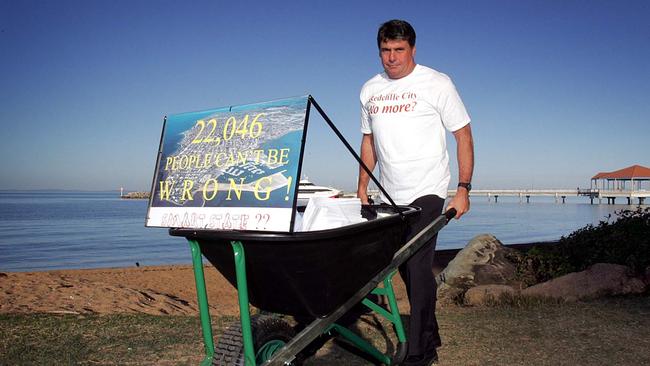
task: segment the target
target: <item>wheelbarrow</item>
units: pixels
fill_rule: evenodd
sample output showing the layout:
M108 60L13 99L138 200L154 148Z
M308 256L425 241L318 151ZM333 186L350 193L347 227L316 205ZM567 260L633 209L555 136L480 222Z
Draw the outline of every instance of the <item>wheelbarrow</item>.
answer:
M440 230L455 216L455 210L451 209L436 219L406 243L403 237L409 221L419 214L419 208L407 206L370 205L362 207L362 214L368 221L335 229L307 232L280 233L233 231L213 231L190 229L170 229L170 235L186 237L191 248L205 353L202 365L298 365L302 360L297 355L319 336L327 334L340 336L381 363L388 365L400 364L405 357L407 341L391 280L398 268ZM226 331L214 345L203 268L202 255L237 289L240 312L240 322ZM398 343L394 354L385 354L337 321L360 302L391 322L396 334ZM267 313L283 314L314 320L296 334L288 322L277 316L264 315L251 317L250 304ZM365 297L370 293L385 296L387 305L380 304Z

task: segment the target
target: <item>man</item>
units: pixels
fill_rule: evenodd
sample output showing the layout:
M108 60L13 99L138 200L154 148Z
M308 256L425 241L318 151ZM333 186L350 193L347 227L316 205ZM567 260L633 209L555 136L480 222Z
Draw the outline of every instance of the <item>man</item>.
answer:
M459 169L459 184L456 194L446 208L456 208L456 220L470 209L469 194L473 169L473 143L469 117L452 81L445 74L415 63L415 31L409 23L401 20L392 20L385 23L379 28L377 41L384 72L375 76L365 83L360 93L361 105L361 130L363 134L361 146L361 159L371 171L379 164L382 186L397 204L417 206L422 209L420 216L410 225L406 240L411 238L442 213L450 179L449 164L445 135L447 129L452 132L457 142L457 157ZM399 269L406 286L411 309L408 333L408 352L404 365L430 365L438 360L436 349L441 345L435 313L436 285L432 270L436 237L429 241ZM370 176L360 167L357 195L364 204L368 203L367 188ZM381 201L388 202L382 193Z

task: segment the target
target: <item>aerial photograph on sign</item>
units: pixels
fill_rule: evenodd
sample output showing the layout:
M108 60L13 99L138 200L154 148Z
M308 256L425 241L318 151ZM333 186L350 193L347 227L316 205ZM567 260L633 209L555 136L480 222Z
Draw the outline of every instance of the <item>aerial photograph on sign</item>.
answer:
M169 116L165 124L161 155L153 188L152 207L292 207L307 103L306 96L276 101L181 114Z

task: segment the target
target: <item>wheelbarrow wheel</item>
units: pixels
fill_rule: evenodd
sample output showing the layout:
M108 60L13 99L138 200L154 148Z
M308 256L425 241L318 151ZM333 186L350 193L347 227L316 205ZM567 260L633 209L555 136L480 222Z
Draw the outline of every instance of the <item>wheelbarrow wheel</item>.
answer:
M256 364L260 365L271 358L273 354L278 351L294 337L295 333L293 329L287 322L275 317L262 315L256 316L251 317L251 327L256 360ZM240 321L237 321L227 328L222 335L215 346L215 353L213 359L213 365L218 366L245 366L244 347ZM297 366L303 364L297 359L290 364Z

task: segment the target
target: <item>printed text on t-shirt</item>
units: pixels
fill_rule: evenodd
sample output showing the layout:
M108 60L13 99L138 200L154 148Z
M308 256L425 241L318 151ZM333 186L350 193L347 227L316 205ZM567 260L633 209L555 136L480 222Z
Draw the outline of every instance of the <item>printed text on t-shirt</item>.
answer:
M409 112L413 111L418 103L416 102L417 94L410 92L405 92L401 94L391 93L373 95L369 100L370 104L368 107L368 114L377 114ZM372 102L388 102L394 101L394 104L385 104L380 107Z

